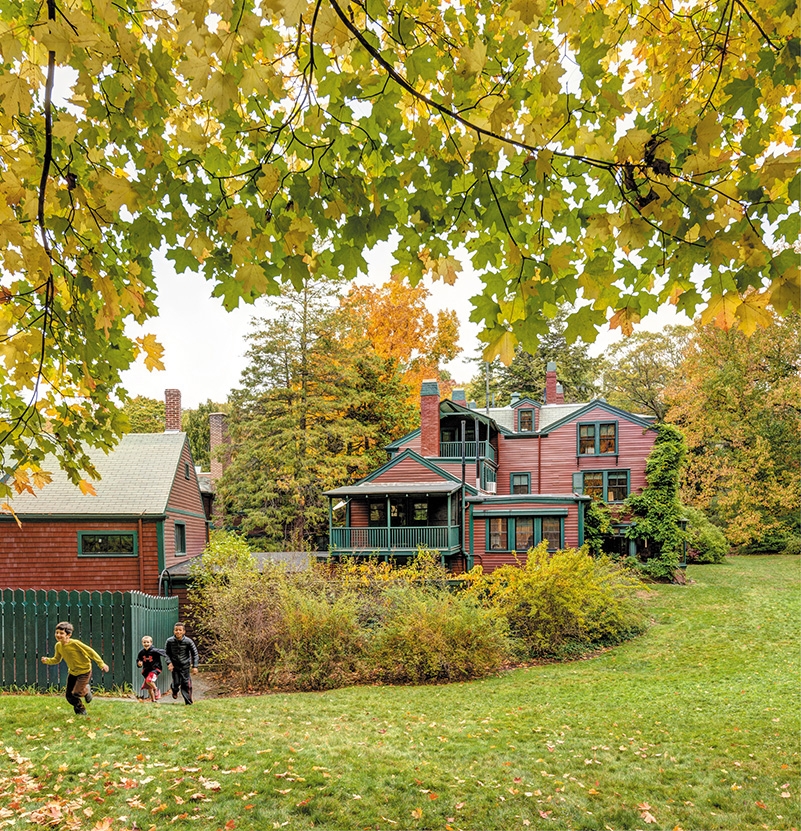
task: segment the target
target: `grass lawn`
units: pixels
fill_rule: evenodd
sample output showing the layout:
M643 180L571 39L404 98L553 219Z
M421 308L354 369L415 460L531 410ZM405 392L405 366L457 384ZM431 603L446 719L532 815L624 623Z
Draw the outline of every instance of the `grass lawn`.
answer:
M9 694L0 700L0 827L28 828L30 819L52 829L486 829L789 829L801 827L799 764L799 628L801 559L786 557L734 558L719 566L690 566L688 587L658 586L648 602L654 625L641 638L589 660L521 669L478 682L439 687L353 688L326 693L204 700L192 707L148 705L96 698L86 719L75 718L63 697Z

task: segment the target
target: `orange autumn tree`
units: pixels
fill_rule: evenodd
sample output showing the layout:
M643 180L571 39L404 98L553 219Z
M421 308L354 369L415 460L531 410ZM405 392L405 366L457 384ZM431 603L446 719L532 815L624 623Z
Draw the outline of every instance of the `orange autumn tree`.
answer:
M423 285L411 286L402 282L390 281L380 286L354 286L343 301L343 305L350 308L367 323L366 334L378 355L393 362L401 371L403 383L409 387L409 399L416 402L422 380L429 378L438 378L442 395L448 395L455 385L440 369L440 364L452 360L462 351L458 344L458 319L455 311L439 311L435 317L425 306L431 294Z

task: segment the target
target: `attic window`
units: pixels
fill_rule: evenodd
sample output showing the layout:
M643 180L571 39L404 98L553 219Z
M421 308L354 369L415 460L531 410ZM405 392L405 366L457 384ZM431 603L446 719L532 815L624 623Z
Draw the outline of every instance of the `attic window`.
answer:
M87 557L100 557L137 556L137 532L124 532L118 531L112 532L78 531L78 556Z
M186 462L184 468L185 478L190 481L191 477L190 468L190 463Z
M525 410L520 410L518 415L519 421L519 432L533 432L533 410L527 409Z

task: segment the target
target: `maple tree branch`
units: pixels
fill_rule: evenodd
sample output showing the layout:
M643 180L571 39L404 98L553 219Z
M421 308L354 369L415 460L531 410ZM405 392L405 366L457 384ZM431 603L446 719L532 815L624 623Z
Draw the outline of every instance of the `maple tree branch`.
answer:
M535 153L541 152L544 148L502 135L479 126L455 111L437 102L417 89L390 64L373 45L369 43L361 32L343 11L336 0L328 0L345 26L361 45L379 64L395 82L418 100L427 104L441 115L453 119L478 135L485 136L506 144ZM610 171L616 167L615 163L572 154L552 149L553 155L582 162L590 166Z
M781 51L781 47L773 43L757 20L753 16L749 10L741 0L734 0L734 4L740 7L748 18L758 30L769 46L777 52Z

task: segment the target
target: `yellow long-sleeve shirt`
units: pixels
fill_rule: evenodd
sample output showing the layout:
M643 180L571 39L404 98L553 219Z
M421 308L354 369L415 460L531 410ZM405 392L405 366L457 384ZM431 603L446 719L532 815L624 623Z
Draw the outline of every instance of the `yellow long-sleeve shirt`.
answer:
M71 675L81 675L91 671L93 659L101 669L105 663L100 655L91 647L76 639L71 639L65 643L56 642L55 653L52 658L43 657L43 663L50 665L56 665L64 660Z

